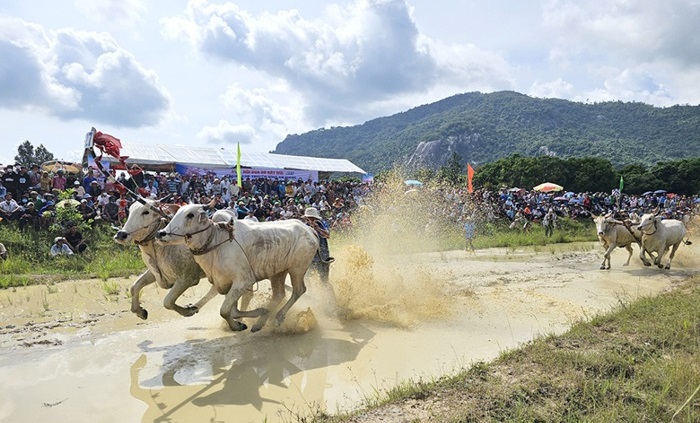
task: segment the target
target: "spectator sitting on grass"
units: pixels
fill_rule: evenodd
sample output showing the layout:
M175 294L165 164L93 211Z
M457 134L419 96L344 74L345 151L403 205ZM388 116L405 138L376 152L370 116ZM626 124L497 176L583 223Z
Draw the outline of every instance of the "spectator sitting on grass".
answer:
M50 249L50 253L53 258L59 255L70 255L74 254L73 252L66 242L65 238L61 237L56 237L53 244Z
M77 225L75 223L71 223L67 232L63 240L66 241L71 249L75 253L80 253L84 252L88 248L84 241L82 235L79 230Z

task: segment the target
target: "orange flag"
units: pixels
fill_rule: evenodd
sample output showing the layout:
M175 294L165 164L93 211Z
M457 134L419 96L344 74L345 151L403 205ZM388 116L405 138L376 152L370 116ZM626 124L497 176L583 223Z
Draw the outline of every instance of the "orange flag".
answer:
M472 182L474 174L474 170L471 165L467 162L467 174L468 178L467 183L468 192L471 193L473 192L473 187Z

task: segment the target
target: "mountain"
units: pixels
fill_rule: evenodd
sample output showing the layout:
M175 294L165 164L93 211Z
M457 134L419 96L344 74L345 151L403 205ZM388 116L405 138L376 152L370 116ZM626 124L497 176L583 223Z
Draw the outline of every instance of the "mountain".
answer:
M663 108L637 102L607 102L587 104L558 99L540 99L509 91L485 94L474 92L457 95L396 114L371 120L361 125L318 129L307 133L290 135L277 145L274 153L348 159L370 173L390 168L395 164L436 169L446 163L452 152L456 152L465 160L477 165L490 162L517 153L523 156L551 155L562 158L591 156L606 158L616 166L631 164L653 165L658 162L700 156L700 106L680 105Z

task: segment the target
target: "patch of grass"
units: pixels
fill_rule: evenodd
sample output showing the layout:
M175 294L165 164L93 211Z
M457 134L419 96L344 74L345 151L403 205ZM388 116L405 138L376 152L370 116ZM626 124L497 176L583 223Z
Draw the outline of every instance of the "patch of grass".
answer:
M21 232L12 225L0 225L0 237L8 250L8 259L0 262L0 288L40 284L69 279L98 277L104 280L113 277L122 277L142 272L145 268L138 250L135 246L121 246L112 241L113 231L105 226L97 225L92 229L83 233L89 247L85 252L79 255L50 257L49 250L54 238L57 234L47 230Z
M106 295L112 296L117 295L120 293L120 288L118 284L114 281L104 281L101 283L101 287L103 291Z
M653 298L644 298L620 307L614 312L575 324L567 333L559 336L543 336L517 349L505 351L493 362L475 364L471 368L426 384L422 381L407 383L367 402L375 407L391 403L393 408L411 404L403 410L416 406L415 399L426 400L432 410L431 421L478 422L578 422L582 421L687 422L700 422L700 306L700 277L695 277L681 289ZM353 419L357 413L338 416L321 415L313 421L326 422L363 421Z

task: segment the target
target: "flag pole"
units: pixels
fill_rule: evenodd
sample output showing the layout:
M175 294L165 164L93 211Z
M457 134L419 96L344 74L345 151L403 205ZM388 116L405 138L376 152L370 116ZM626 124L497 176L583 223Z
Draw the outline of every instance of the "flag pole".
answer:
M240 189L242 190L242 185L241 164L241 156L240 143L238 143L237 148L237 162L236 166L237 178L237 183Z

